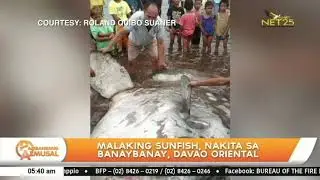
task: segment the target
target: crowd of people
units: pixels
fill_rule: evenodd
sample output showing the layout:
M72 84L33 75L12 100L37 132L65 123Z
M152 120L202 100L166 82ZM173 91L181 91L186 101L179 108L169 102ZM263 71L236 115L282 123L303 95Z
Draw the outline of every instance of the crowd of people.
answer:
M206 1L200 0L169 0L169 8L167 12L167 19L176 21L175 25L166 27L162 25L146 26L144 25L130 24L122 26L117 23L120 20L124 21L128 20L149 20L153 21L160 20L162 0L111 0L107 6L110 14L116 23L115 27L108 24L95 24L90 27L92 44L92 49L97 50L103 53L120 54L128 53L128 68L134 69L134 62L141 51L146 51L153 61L153 71L157 71L167 69L167 65L165 62L165 48L164 39L168 31L170 35L169 51L173 50L175 39L178 41L178 51L183 50L183 52L190 52L191 46L199 46L202 38L202 52L211 54L211 44L215 41L215 47L214 54L218 56L221 40L223 43L224 55L228 53L227 48L230 26L230 15L229 4L227 0L210 0ZM103 10L106 5L104 0L91 0L91 11L90 15L92 19L99 23L104 18L104 14ZM94 73L91 69L91 75L94 76Z
M229 34L230 24L230 19L229 21L230 14L229 5L227 1L222 1L219 3L214 3L213 1L209 0L204 3L204 6L202 0L186 0L182 3L178 0L171 0L172 6L171 4L167 14L169 20L174 20L178 22L175 26L167 28L170 33L170 41L169 50L172 50L176 37L178 41L178 50L182 50L181 39L183 39L183 49L189 52L191 45L196 46L200 46L200 41L202 38L203 42L202 52L210 54L211 52L211 45L214 38L215 40L215 55L218 55L218 51L221 40L222 42L223 40L224 54L227 54L227 46ZM184 8L180 5L184 3ZM215 8L216 5L219 8Z

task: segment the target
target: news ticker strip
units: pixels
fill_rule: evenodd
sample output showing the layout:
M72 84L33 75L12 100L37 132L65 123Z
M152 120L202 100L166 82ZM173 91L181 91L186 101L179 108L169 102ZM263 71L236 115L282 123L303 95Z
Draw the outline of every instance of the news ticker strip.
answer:
M65 166L65 176L320 176L320 167L70 167L66 168Z
M125 163L129 166L135 164L146 166L150 164L158 163L158 167L164 164L171 166L182 164L188 166L200 165L205 166L211 166L226 165L230 166L245 165L252 165L257 162L260 165L276 165L273 163L286 164L302 164L306 162L312 153L318 138L306 138L249 138L203 139L189 138L184 139L176 138L163 138L159 139L153 138L63 138L0 138L0 156L0 164L12 166L15 165L35 166L42 165L48 166L55 165L70 165L67 163L83 163L88 164L99 163L103 164L107 163L111 166L117 166Z
M0 167L0 176L18 176L22 177L39 176L45 177L52 176L58 177L69 176L320 176L320 167Z

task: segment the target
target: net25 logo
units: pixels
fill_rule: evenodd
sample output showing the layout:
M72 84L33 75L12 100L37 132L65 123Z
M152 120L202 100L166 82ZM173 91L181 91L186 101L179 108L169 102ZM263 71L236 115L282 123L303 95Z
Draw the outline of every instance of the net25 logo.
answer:
M262 19L261 22L262 27L294 27L295 25L295 20L289 16L283 16L279 14L274 13L268 10L265 10L265 15L266 13L267 18Z
M19 156L21 160L31 160L31 157L58 157L59 155L58 153L59 147L55 146L36 146L30 141L26 140L22 140L18 142L16 146L16 152L18 156Z

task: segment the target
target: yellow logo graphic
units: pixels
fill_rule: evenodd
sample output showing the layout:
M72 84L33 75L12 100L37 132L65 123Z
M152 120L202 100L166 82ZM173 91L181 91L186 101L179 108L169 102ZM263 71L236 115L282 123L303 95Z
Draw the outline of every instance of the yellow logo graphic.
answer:
M59 155L58 153L59 147L55 146L36 146L30 141L26 140L22 140L18 142L16 146L16 151L17 155L22 159L20 160L28 159L26 160L31 160L31 157L58 157Z
M274 13L268 10L265 10L265 12L268 18L262 19L261 21L261 25L264 27L293 27L295 26L295 22L294 19L289 16L283 16L279 14Z

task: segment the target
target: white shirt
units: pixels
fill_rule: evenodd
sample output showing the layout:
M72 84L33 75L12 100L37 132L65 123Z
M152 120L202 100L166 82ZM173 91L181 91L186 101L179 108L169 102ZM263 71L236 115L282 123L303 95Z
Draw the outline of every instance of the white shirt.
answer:
M132 25L132 23L131 23L123 28L127 29L126 30L130 31L129 38L135 45L141 46L145 46L151 44L155 40L163 40L163 37L165 37L165 29L164 25L156 25L152 27L149 31L143 23L140 27L140 25ZM144 11L137 11L129 18L129 22L135 21L136 23L137 21L144 22L145 19L144 12ZM157 19L158 21L162 21L162 20L158 15Z

